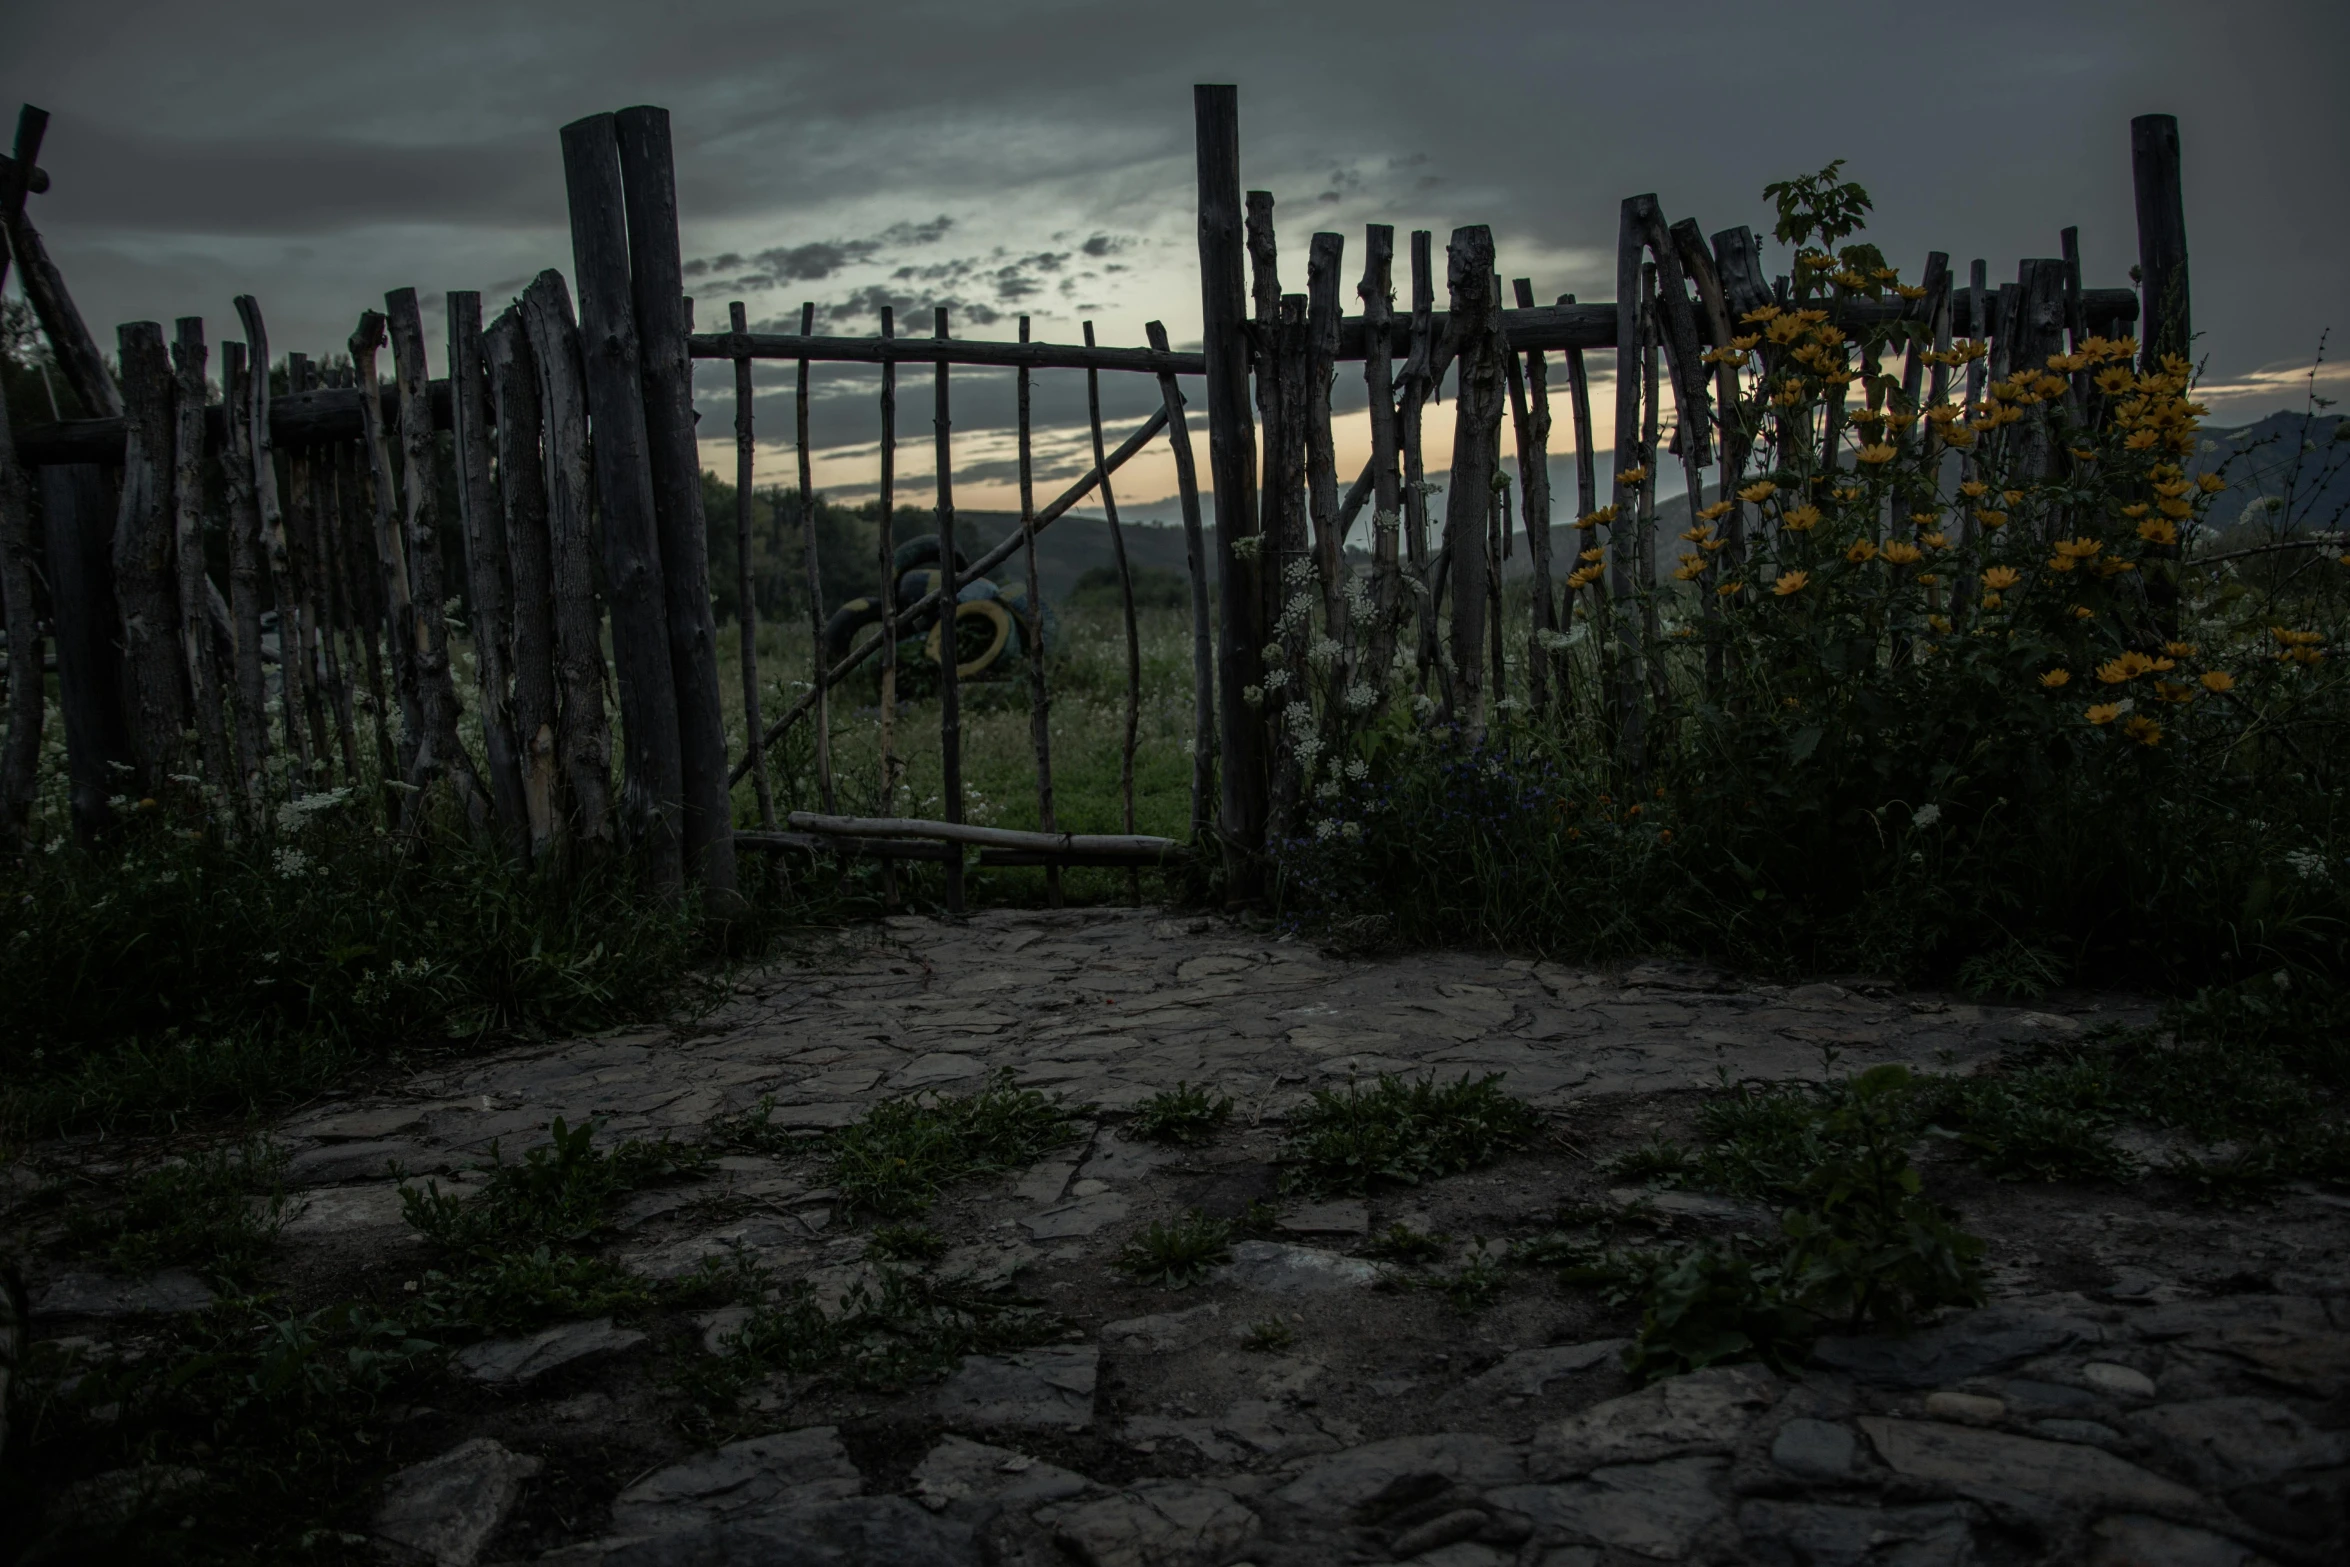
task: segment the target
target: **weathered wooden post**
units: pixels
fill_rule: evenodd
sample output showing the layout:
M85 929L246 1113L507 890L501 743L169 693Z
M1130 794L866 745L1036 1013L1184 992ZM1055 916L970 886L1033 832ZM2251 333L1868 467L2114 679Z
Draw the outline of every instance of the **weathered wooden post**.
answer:
M2149 113L2131 121L2135 205L2139 247L2141 365L2148 373L2157 369L2166 353L2191 359L2193 339L2178 126L2174 115Z
M738 653L751 767L762 830L775 831L778 825L764 747L758 741L764 732L757 647L758 615L752 529L754 471L756 447L752 363L748 353L746 309L740 300L729 304L729 326L734 349L736 468L735 502Z
M1339 501L1331 420L1331 387L1338 346L1343 235L1325 232L1312 235L1309 246L1303 440L1306 488L1317 571L1321 579L1326 635L1345 648L1352 643L1342 590L1343 546L1337 514Z
M1642 361L1641 276L1642 237L1633 201L1628 198L1621 207L1617 256L1615 452L1608 545L1608 601L1617 653L1614 694L1620 759L1636 773L1642 766L1642 706L1639 688L1640 644L1632 609L1636 591L1638 485L1626 478L1641 466L1640 426Z
M228 523L230 602L234 632L235 737L238 767L247 815L258 832L266 804L268 733L265 675L261 650L262 554L259 513L252 480L251 406L246 383L249 377L245 344L233 340L222 345L224 440L219 456Z
M1050 711L1043 640L1043 613L1041 583L1036 554L1036 514L1033 480L1030 368L1023 363L1016 371L1017 478L1026 582L1026 631L1031 679L1031 740L1035 760L1039 831L1056 831L1050 740ZM1063 906L1060 866L1044 866L1048 907ZM1088 373L1094 411L1094 441L1099 465L1101 446L1098 415L1098 392L1092 371ZM1114 504L1105 474L1102 491L1114 535L1116 530ZM1031 318L1024 313L1018 320L1019 342L1031 341ZM951 658L955 644L950 634L941 643ZM1090 343L1091 324L1085 325Z
M594 582L593 488L587 426L588 399L580 341L563 275L550 268L530 283L522 298L523 319L538 377L549 513L549 575L555 681L559 696L555 749L570 836L583 849L602 849L612 841L610 728L604 705L604 660Z
M600 113L563 127L562 141L579 301L579 335L610 611L613 651L623 723L623 821L629 840L644 851L650 884L661 894L680 894L684 883L680 726L649 451L640 348L632 299L622 181L613 115Z
M939 557L938 622L943 818L952 824L963 820L959 675L955 619L959 604L960 574L957 560L952 482L950 365L943 349L935 366L934 397L935 482ZM965 869L959 849L946 862L946 902L949 912L962 913ZM943 344L949 337L949 312L944 306L934 308L934 337ZM820 658L813 676L820 686L828 674Z
M1191 809L1192 843L1203 847L1213 829L1212 795L1215 783L1216 717L1215 678L1207 563L1194 455L1177 380L1171 372L1161 372L1159 379L1176 471L1190 585L1193 636L1195 712ZM1170 340L1162 322L1147 322L1145 332L1153 350L1168 353Z
M1491 229L1478 224L1456 230L1448 247L1450 329L1459 368L1452 467L1446 501L1445 536L1452 586L1450 717L1474 740L1482 737L1488 720L1488 691L1481 673L1488 630L1488 528L1503 398L1503 385Z
M626 205L628 260L641 361L644 418L675 699L685 868L698 881L710 913L725 917L739 911L726 744L715 649L716 629L708 586L707 528L702 506L670 122L667 109L641 105L622 110L613 120Z
M411 770L426 726L418 676L415 617L405 549L397 513L397 489L383 413L383 391L376 369L376 356L385 341L388 321L380 311L364 311L348 343L360 399L362 459L366 466L375 570L402 724L395 755L402 778ZM244 533L237 505L237 466L229 463L232 585L238 577L235 551ZM402 797L388 777L384 785L388 820L397 827L406 814ZM246 676L239 663L240 705ZM238 619L241 657L244 622L241 611ZM226 364L234 345L224 345L224 384Z
M1204 358L1220 604L1219 653L1222 693L1222 757L1220 831L1228 900L1250 902L1262 894L1261 864L1267 809L1263 730L1244 692L1253 687L1263 643L1254 422L1250 413L1236 87L1228 85L1195 85L1195 139Z
M502 312L484 334L498 444L498 492L503 508L504 542L513 591L510 643L513 686L511 712L519 763L530 854L535 862L544 858L552 847L559 819L554 664L554 613L547 490L538 373L519 306Z
M509 692L506 529L492 485L488 423L491 409L479 293L454 289L447 296L452 427L460 518L471 598L473 645L481 723L492 799L500 832L517 850L527 847L529 814Z
M1373 561L1371 598L1375 611L1370 637L1356 669L1381 703L1390 674L1399 619L1398 596L1401 591L1399 447L1392 364L1393 281L1392 276L1394 233L1391 225L1367 225L1365 271L1358 287L1365 329L1365 373L1371 444Z
M45 717L44 639L40 633L35 597L29 483L17 459L12 427L4 403L0 403L0 614L5 614L9 660L6 746L0 750L0 852L17 853L29 821Z
M1087 368L1088 409L1095 466L1102 471L1101 494L1120 587L1126 658L1126 701L1122 739L1120 782L1125 833L1135 832L1135 764L1138 734L1141 681L1138 626L1131 571L1108 468L1100 408L1098 369ZM1031 549L1031 596L1036 605L1033 614L1041 629L1041 594L1036 579ZM1129 868L1130 901L1140 904L1140 869ZM1086 347L1095 347L1094 324L1089 320L1082 325ZM1044 685L1040 636L1036 679L1040 693ZM1179 417L1179 408L1170 411L1170 422Z
M1547 464L1551 425L1546 364L1540 350L1527 350L1522 370L1514 347L1505 360L1532 578L1531 606L1527 663L1531 705L1538 716L1548 713L1552 656L1545 644L1546 634L1554 634L1551 556L1551 496ZM1535 305L1530 279L1513 280L1515 302L1522 311ZM1559 662L1563 685L1565 665Z
M246 331L251 371L246 388L253 487L278 620L281 719L291 770L289 788L294 795L306 792L322 781L314 771L325 759L315 756L303 720L311 674L305 654L309 645L304 626L304 601L289 552L269 411L271 399L268 339L256 298L242 294L233 301Z
M808 600L808 631L810 640L815 741L814 756L820 810L830 814L836 807L831 747L830 686L824 631L826 617L813 487L810 423L811 361L804 356L797 361L795 388L795 453L798 485L797 496L802 543L804 581ZM814 303L803 301L799 334L803 340L813 334Z
M114 821L110 799L122 792L117 776L134 765L131 737L122 699L121 661L116 639L118 620L109 556L116 512L115 483L99 464L43 466L38 473L45 528L45 558L52 597L60 695L67 750L70 813L78 836L87 843L101 835Z
M177 587L172 561L173 519L174 384L160 325L153 322L124 323L118 333L126 409L124 466L112 555L132 748L136 760L135 793L161 795L169 776L191 766L183 736L189 727L178 630Z

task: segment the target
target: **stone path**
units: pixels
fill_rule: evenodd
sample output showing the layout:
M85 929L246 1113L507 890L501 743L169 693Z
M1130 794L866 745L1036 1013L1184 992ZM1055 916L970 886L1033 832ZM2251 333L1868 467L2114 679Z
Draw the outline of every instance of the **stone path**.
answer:
M1784 1080L1890 1061L1963 1072L2005 1050L2151 1014L2119 999L2032 1012L1851 984L1775 987L1672 963L1605 972L1460 954L1343 961L1218 922L1146 911L998 912L956 926L903 918L742 979L722 1007L675 1027L509 1052L420 1077L395 1093L319 1107L280 1128L299 1201L285 1232L289 1272L392 1287L423 1265L389 1173L453 1172L540 1139L551 1117L601 1120L605 1136L694 1134L771 1096L776 1124L819 1132L910 1090L974 1088L994 1070L1098 1109L1078 1142L1013 1179L947 1195L930 1219L954 1244L937 1272L1041 1299L1076 1325L1068 1341L1012 1356L971 1356L948 1381L892 1399L777 1387L770 1433L691 1453L667 1426L656 1333L591 1321L465 1351L473 1401L417 1417L376 1531L409 1561L539 1559L570 1564L909 1563L1165 1567L1409 1561L1428 1567L1577 1567L1662 1561L1851 1564L2341 1562L2350 1543L2350 1204L2299 1192L2257 1218L2157 1204L2137 1189L2002 1188L1940 1163L1928 1177L1991 1245L1992 1304L1907 1337L1824 1341L1797 1376L1739 1365L1638 1387L1619 1367L1629 1315L1529 1274L1472 1317L1349 1252L1391 1222L1449 1235L1456 1264L1484 1238L1533 1233L1560 1204L1652 1200L1659 1222L1699 1233L1768 1223L1746 1204L1613 1188L1599 1161L1686 1116L1718 1078ZM1502 1074L1505 1087L1553 1113L1556 1142L1482 1172L1359 1202L1283 1205L1278 1238L1253 1239L1196 1291L1148 1290L1108 1269L1120 1245L1154 1219L1272 1199L1281 1122L1315 1088L1379 1072ZM863 1276L862 1247L809 1162L730 1157L706 1184L639 1194L614 1251L644 1273L673 1277L733 1245L836 1294ZM1224 1134L1180 1154L1121 1136L1118 1113L1178 1081L1209 1085L1238 1106ZM84 1274L45 1280L45 1310L66 1327L202 1303L195 1280L109 1281ZM713 1347L741 1317L712 1312L691 1326Z

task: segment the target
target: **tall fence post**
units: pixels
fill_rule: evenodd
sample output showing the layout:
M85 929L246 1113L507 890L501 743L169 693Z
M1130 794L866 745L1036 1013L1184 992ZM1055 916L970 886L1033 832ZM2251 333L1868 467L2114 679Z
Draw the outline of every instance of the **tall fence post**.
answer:
M2164 353L2190 357L2193 342L2178 125L2174 115L2154 114L2135 117L2131 123L2134 185L2140 273L2142 366L2148 373L2158 368Z
M89 464L43 466L39 475L69 782L69 807L76 833L86 843L100 836L114 819L108 800L120 792L115 770L133 765L131 739L122 697L121 664L115 633L118 622L109 551L115 522L115 486L104 466Z
M173 567L174 383L160 325L153 322L126 323L117 332L127 415L124 472L112 552L130 730L137 767L137 793L161 795L171 774L188 772L194 763L183 738L189 726L178 626L178 591Z
M447 297L452 428L460 519L471 599L471 628L488 783L500 832L516 850L527 850L529 814L509 687L509 639L506 531L492 485L489 431L490 395L479 293L451 290Z
M664 894L681 893L684 882L680 726L652 478L639 341L634 313L615 116L601 113L566 125L561 134L579 301L579 336L610 609L613 652L623 723L623 819L629 839L643 849L652 886Z
M639 106L621 110L614 119L625 204L647 443L675 699L685 864L697 880L713 914L735 913L737 885L725 733L708 580L707 533L701 494L669 113L660 107Z
M1228 899L1239 902L1259 896L1267 805L1262 730L1244 694L1262 644L1260 565L1254 554L1259 531L1256 502L1255 431L1249 404L1249 355L1244 333L1246 308L1236 86L1199 84L1194 90L1203 340L1220 606L1219 656L1222 690L1221 831Z

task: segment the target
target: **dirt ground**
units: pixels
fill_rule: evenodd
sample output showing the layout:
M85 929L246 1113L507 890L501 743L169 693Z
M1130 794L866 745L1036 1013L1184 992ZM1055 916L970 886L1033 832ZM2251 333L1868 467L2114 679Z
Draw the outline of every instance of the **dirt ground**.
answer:
M294 1197L267 1279L297 1304L399 1299L429 1262L390 1171L459 1189L495 1139L510 1156L561 1116L599 1135L692 1137L771 1096L773 1125L809 1134L802 1154L725 1156L704 1180L644 1190L625 1205L609 1252L645 1276L674 1279L733 1247L834 1297L876 1277L868 1235L825 1188L817 1135L907 1092L975 1089L997 1070L1084 1107L1075 1139L1013 1177L951 1188L926 1218L950 1245L933 1276L1038 1302L1066 1323L1056 1342L965 1361L945 1379L878 1394L829 1377L776 1378L755 1391L734 1441L699 1449L680 1432L677 1368L739 1324L743 1307L566 1325L463 1352L429 1399L393 1412L394 1476L373 1526L390 1556L418 1561L1203 1564L1413 1560L1434 1567L1694 1561L1794 1563L2330 1563L2350 1559L2350 1201L2300 1189L2251 1214L2205 1205L2158 1176L2116 1186L2001 1183L1926 1147L1926 1189L1987 1243L1988 1302L1905 1336L1822 1340L1798 1374L1719 1366L1643 1387L1621 1364L1638 1313L1539 1269L1500 1264L1503 1244L1610 1211L1652 1236L1769 1231L1774 1215L1747 1202L1628 1186L1607 1162L1656 1136L1687 1138L1708 1091L1899 1062L1953 1074L2100 1022L2152 1023L2142 999L2072 994L2024 1010L1901 991L1858 977L1786 988L1674 963L1592 970L1464 953L1345 959L1210 918L1119 911L997 911L957 925L900 917L740 978L723 1006L673 1026L500 1053L305 1110L276 1128ZM1282 1195L1283 1126L1314 1090L1381 1073L1499 1076L1545 1118L1532 1146L1469 1174L1322 1203ZM188 1275L119 1280L50 1263L33 1278L36 1334L115 1340L208 1294ZM1195 1210L1240 1225L1231 1262L1189 1289L1138 1284L1112 1265L1135 1235ZM1233 1117L1204 1144L1169 1148L1128 1135L1133 1107L1182 1082L1230 1097ZM1444 1240L1439 1254L1406 1265L1365 1255L1396 1223ZM61 1145L31 1157L52 1172L84 1155Z

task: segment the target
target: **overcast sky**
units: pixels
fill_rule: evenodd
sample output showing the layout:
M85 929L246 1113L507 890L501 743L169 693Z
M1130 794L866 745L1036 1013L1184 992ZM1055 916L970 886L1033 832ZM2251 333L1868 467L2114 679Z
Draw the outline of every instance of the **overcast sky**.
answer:
M1239 83L1245 183L1277 194L1286 288L1301 289L1308 234L1345 234L1350 297L1367 221L1434 230L1439 248L1457 224L1490 223L1506 277L1529 276L1539 297L1611 298L1618 200L1655 190L1669 218L1769 228L1760 186L1842 157L1877 202L1870 236L1912 277L1931 248L1988 260L1994 284L2078 224L2089 286L2123 286L2135 257L2128 120L2158 110L2180 117L2196 326L2221 420L2294 404L2321 330L2350 327L2350 215L2341 168L2350 140L2350 6L2335 0L1975 3L1961 8L1838 4L1336 4L832 3L303 3L8 0L0 94L53 112L34 217L102 341L120 321L206 315L214 340L236 333L232 295L258 295L276 348L331 353L388 288L481 289L493 310L543 266L570 268L557 128L580 115L650 101L673 111L688 267L705 326L740 297L755 322L790 322L810 299L828 331L871 334L884 299L915 332L945 303L962 335L1010 337L1025 310L1039 339L1074 340L1089 317L1105 343L1140 344L1147 319L1198 340L1191 83ZM846 497L870 492L878 426L872 369L824 376L812 405L819 483ZM957 375L958 499L1007 504L1009 376ZM1082 469L1083 376L1039 376L1040 447L1052 478ZM919 491L929 470L929 376L904 372L900 470ZM1147 414L1157 394L1142 377L1110 377L1104 395L1116 424ZM764 432L789 439L788 367L769 369L757 410ZM703 375L704 428L730 432L730 380L722 365ZM1171 471L1156 457L1130 471L1132 498L1165 496ZM732 475L731 441L706 445L706 461ZM789 450L769 445L760 474L781 476Z

